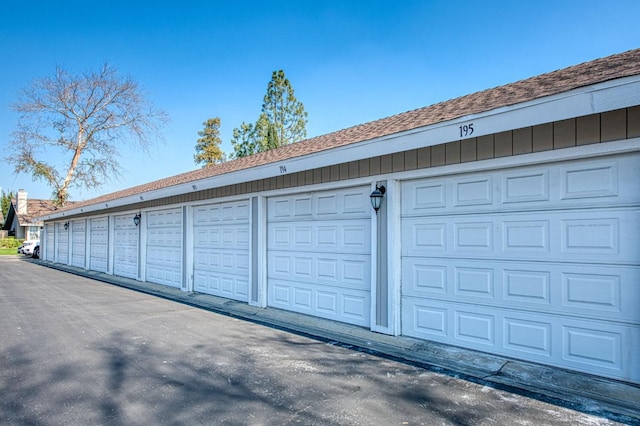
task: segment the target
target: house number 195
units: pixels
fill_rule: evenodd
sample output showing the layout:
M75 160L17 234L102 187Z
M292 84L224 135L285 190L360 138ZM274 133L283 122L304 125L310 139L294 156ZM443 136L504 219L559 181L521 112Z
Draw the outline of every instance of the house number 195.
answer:
M463 137L471 136L473 133L474 132L473 123L469 123L471 124L459 126L460 134L461 139Z

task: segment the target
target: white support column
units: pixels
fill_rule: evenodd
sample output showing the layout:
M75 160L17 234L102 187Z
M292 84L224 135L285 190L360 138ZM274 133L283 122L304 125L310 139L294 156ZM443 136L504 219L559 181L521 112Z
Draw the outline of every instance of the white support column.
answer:
M183 280L182 289L187 292L192 292L194 285L193 273L194 269L194 243L193 210L193 206L183 206L183 248L182 246L183 254Z
M46 245L47 243L46 222L44 222L41 228L40 233L40 259L45 261L46 257Z
M67 234L67 265L72 265L72 258L73 230L73 221L67 220L68 225L68 229L66 230Z
M51 222L46 224L45 223L45 227L46 241L47 247L45 247L45 255L44 259L48 261L55 261L55 222ZM49 242L51 243L49 246Z
M113 275L114 271L115 253L115 217L111 214L108 218L108 254L107 269L107 273Z
M373 183L370 190L375 190L377 184L385 187L383 200L377 215L373 209L371 230L372 236L371 261L371 330L385 334L396 335L400 334L400 273L400 183L396 180L387 180Z
M63 223L59 222L55 222L57 223L54 223L54 234L53 259L54 263L58 263L58 255L59 235L59 230Z
M68 232L67 230L68 238L68 259L67 261L68 265L76 266L74 265L73 264L73 257L74 253L73 249L74 243L74 225L76 221L77 220L71 220L69 221L68 222Z
M148 217L145 212L140 212L141 216L140 223L138 226L138 251L139 255L138 260L138 280L142 281L146 281L146 272L147 238L147 223ZM131 217L132 222L134 217L139 212L135 212Z
M260 196L250 198L250 245L249 249L250 253L249 278L250 286L249 304L253 306L263 307L267 307L267 210L266 212L267 205L266 198Z
M370 232L371 234L371 247L370 251L371 255L371 269L370 274L371 278L370 289L371 298L370 305L370 318L371 330L383 332L378 326L378 310L377 308L378 304L377 291L379 275L379 255L378 257L379 247L378 235L379 233L378 218L379 212L375 212L372 207L370 220L371 226ZM376 188L376 182L371 183L370 191L373 192Z
M84 268L89 271L90 263L90 258L91 250L90 252L91 242L91 238L90 219L86 218L88 219L83 220L85 221L85 255L84 260L85 258L85 264Z
M387 180L387 263L388 319L388 333L392 335L397 336L401 334L401 183L397 180Z

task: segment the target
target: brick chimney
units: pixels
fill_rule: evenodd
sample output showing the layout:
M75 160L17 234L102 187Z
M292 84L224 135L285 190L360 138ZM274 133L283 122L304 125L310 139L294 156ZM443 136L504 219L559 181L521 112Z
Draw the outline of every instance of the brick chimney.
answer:
M21 188L18 192L17 197L17 213L20 215L26 215L27 213L27 192L22 189Z

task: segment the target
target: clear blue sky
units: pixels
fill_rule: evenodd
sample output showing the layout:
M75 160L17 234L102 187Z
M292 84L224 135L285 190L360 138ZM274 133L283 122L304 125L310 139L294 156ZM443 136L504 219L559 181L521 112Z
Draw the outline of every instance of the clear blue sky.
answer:
M108 2L38 0L34 1L3 1L0 6L0 145L6 144L17 120L9 107L19 91L36 78L51 75L57 64L76 72L97 68L107 60L123 74L132 76L147 92L152 101L170 115L171 123L164 129L165 142L152 148L149 156L128 148L121 149L123 178L94 191L71 191L72 200L81 200L195 169L193 154L198 132L207 118L220 116L224 152L231 152L230 138L234 127L257 119L265 91L273 70L283 69L308 113L308 137L316 136L623 51L640 47L640 0L623 0L415 1L410 0L166 1L112 0ZM51 189L25 175L16 176L4 160L0 164L0 189L9 190L26 189L30 198L50 198Z

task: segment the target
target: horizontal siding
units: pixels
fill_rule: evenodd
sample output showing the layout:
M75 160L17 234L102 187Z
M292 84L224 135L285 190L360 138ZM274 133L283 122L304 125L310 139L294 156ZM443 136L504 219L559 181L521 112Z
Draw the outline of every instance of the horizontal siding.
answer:
M607 112L601 114L601 142L623 139L626 138L627 125L626 124L626 109L618 110Z
M427 147L330 166L248 182L188 193L156 200L145 201L122 207L102 210L100 214L106 214L200 201L272 190L290 188L379 175L518 155L636 137L640 137L640 106L628 108L549 123Z
M627 138L640 137L640 106L635 107L629 108L627 110Z

